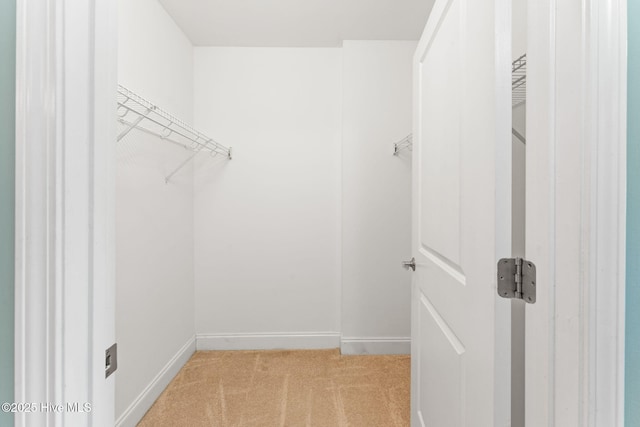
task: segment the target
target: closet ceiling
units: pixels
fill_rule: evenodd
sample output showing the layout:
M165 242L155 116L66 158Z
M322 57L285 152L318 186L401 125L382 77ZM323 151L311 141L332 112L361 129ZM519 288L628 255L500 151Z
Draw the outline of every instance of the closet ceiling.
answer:
M343 40L418 40L435 0L159 0L195 46L318 47L338 47Z

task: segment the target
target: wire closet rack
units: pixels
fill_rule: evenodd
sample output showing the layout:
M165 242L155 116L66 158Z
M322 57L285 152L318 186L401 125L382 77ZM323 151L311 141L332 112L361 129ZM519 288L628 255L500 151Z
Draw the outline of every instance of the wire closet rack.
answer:
M524 54L512 62L512 107L516 107L526 102L526 69L527 61L526 54Z
M413 143L413 136L414 135L410 134L409 135L394 144L394 148L393 155L398 155L401 151L406 149L410 151L412 151Z
M512 62L512 108L522 105L526 102L526 54L524 54ZM512 135L517 139L524 144L526 144L526 138L514 128L512 128Z
M118 121L126 127L118 134L117 141L121 140L134 128L178 145L194 153L166 177L167 182L184 166L199 153L207 153L214 157L220 155L232 159L232 149L221 144L188 125L183 121L170 114L122 85L118 85L117 106Z

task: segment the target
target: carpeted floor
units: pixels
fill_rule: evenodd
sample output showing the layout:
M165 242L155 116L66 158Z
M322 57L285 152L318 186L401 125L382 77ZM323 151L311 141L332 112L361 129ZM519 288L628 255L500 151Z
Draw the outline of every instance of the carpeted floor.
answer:
M338 350L314 350L310 351L208 351L196 352L148 412L138 426L149 427L195 427L199 426L234 427L405 427L409 426L410 384L410 356L341 356Z

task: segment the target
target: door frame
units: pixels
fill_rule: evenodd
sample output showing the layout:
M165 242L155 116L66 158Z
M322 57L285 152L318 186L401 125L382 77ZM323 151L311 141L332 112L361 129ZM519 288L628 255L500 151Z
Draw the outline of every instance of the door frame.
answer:
M66 0L17 0L16 93L16 291L15 402L63 404L91 403L91 411L75 415L65 409L60 412L36 409L34 413L16 413L15 426L114 426L114 375L105 380L105 351L115 340L114 304L115 296L115 247L114 240L115 218L116 52L117 35L115 3L109 0L70 1Z
M526 412L527 426L549 425L624 426L624 346L626 203L626 63L627 19L626 0L588 0L584 1L536 0L528 4L528 87L535 85L535 93L527 99L528 145L545 144L548 150L536 157L536 167L545 168L549 181L540 196L527 194L527 215L538 216L531 221L545 221L549 232L542 236L527 232L527 257L540 266L538 280L542 297L536 305L527 308L527 346L543 343L544 349L535 348L527 352L527 407ZM570 192L578 194L574 207L580 231L572 234L566 228L566 212L557 206L559 197L570 197ZM564 372L575 369L579 384L570 384ZM578 119L572 122L566 110L572 99ZM563 341L573 331L577 331L579 338L569 346ZM562 180L576 178L580 181L568 191ZM572 148L573 166L566 159L569 144ZM566 84L578 89L567 95ZM568 171L578 163L580 171ZM577 260L578 264L567 265L567 260ZM573 296L575 304L566 303Z
M627 99L627 0L590 0L588 4L592 11L588 25L589 93L588 115L584 125L591 131L587 134L591 151L593 170L590 178L593 203L591 207L592 220L590 232L590 244L596 248L590 255L589 287L588 306L584 311L588 313L589 346L587 350L588 381L586 385L588 396L587 425L592 426L624 426L625 312L626 266Z
M16 401L62 402L66 399L100 402L91 414L91 425L113 425L113 376L104 382L103 362L104 350L114 339L114 288L115 148L109 136L115 134L115 120L110 120L109 105L115 105L116 71L116 26L115 1L91 0L82 6L61 0L17 1L16 185ZM585 138L581 154L592 161L580 189L590 197L584 208L591 215L583 231L581 273L588 285L580 295L583 345L575 351L585 374L578 411L585 425L624 425L624 329L626 198L626 2L622 0L587 0L579 5L585 25L584 37L573 46L582 56L580 63L587 72L584 77L584 120L580 126ZM556 62L555 29L563 23L555 13L557 0L529 2L529 28L548 28L545 39L535 41L529 36L529 51L535 43L543 54L550 91L555 87L562 64ZM533 399L550 423L557 418L550 403L556 389L551 377L548 397ZM63 425L65 414L48 413L45 426ZM540 124L553 134L555 115L548 114ZM32 425L32 419L16 413L16 426ZM558 327L549 316L542 321L547 330L557 332ZM47 151L36 150L33 141L45 141ZM551 353L540 365L548 375ZM555 101L552 96L543 108L554 111ZM89 112L88 121L76 120ZM83 26L76 23L90 22L94 25Z

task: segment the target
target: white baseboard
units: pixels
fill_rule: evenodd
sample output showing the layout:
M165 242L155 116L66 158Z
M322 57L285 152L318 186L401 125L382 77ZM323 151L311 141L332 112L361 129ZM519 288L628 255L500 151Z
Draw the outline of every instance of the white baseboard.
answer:
M337 332L306 332L302 333L286 333L216 334L196 334L196 346L197 350L259 350L282 349L328 349L340 347L340 334Z
M391 354L410 354L411 350L411 337L342 337L341 342L341 353L348 355L374 354L378 355Z
M116 421L116 427L135 427L175 376L186 363L196 350L196 340L193 336L185 344L171 359L149 384Z

